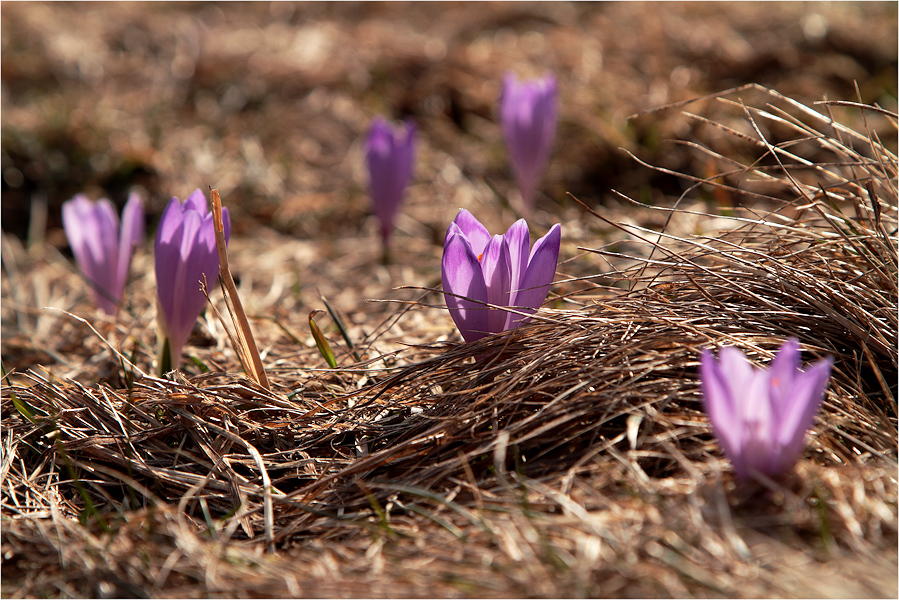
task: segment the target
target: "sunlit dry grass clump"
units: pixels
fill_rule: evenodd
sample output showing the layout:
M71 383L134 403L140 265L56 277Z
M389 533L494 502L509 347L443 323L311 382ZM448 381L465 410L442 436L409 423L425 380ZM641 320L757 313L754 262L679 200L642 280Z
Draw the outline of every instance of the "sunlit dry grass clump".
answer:
M325 369L316 349L261 334L272 390L248 382L228 348L217 348L210 373L156 378L132 364L153 335L107 327L101 332L118 351L102 364L115 372L96 372L92 383L39 367L14 372L2 382L4 583L15 581L17 595L278 596L282 595L447 596L851 596L896 595L897 525L897 156L876 132L888 128L895 136L896 114L852 103L803 103L755 86L708 99L691 119L702 125L687 143L700 161L717 167L708 178L692 178L681 199L707 198L708 211L624 203L666 216L661 232L611 219L601 208L584 208L582 219L614 224L626 236L612 248L585 235L560 272L579 261L603 266L601 273L558 282L546 305L527 324L470 343L444 342L407 328L408 340L421 342L381 356L366 342L343 354L337 369ZM801 458L784 476L740 482L714 439L700 399L698 368L701 350L737 346L755 365L767 365L787 338L798 338L804 364L832 357L831 382ZM420 313L451 325L436 289L416 303L396 306L398 322ZM3 309L4 328L26 303L24 286ZM854 130L834 117L848 110L864 116L865 128Z

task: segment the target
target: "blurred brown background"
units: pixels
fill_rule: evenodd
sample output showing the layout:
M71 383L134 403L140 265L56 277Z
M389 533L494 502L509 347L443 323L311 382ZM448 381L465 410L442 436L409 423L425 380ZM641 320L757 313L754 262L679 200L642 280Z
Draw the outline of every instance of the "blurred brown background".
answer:
M371 235L361 141L374 114L414 119L421 130L415 184L407 196L411 226L439 241L455 211L479 194L506 196L514 191L499 131L496 106L502 74L510 69L527 78L551 69L559 79L561 113L558 139L537 205L551 214L569 191L590 204L602 203L613 188L643 199L682 191L683 183L640 166L618 149L624 147L647 161L675 169L697 170L685 152L659 141L688 135L687 124L656 118L627 122L628 114L754 81L806 102L827 98L856 100L855 81L864 101L896 110L897 3L763 3L97 3L2 3L2 228L25 237L32 198L48 201L48 239L60 249L66 245L59 226L59 204L78 192L109 197L120 206L134 185L146 193L151 231L160 210L172 195L183 198L196 188L218 187L234 215L237 236L263 226L303 238Z
M751 83L775 89L861 133L847 145L878 135L895 154L896 130L889 118L853 108L812 104L824 98L874 103L897 110L897 3L22 3L2 3L2 362L21 382L21 397L38 392L69 429L44 429L18 418L4 387L5 451L3 595L294 597L304 595L409 596L896 596L896 504L894 404L858 413L864 393L835 392L793 490L772 502L741 498L732 520L693 379L694 354L668 323L722 307L746 315L744 342L779 330L761 324L776 312L733 295L706 307L658 281L651 311L628 309L594 321L592 309L565 312L593 331L560 337L545 326L515 362L492 362L480 375L467 367L466 348L441 343L460 339L440 296L419 289L439 287L443 235L459 207L467 208L496 233L516 219L515 193L496 115L502 75L557 74L561 111L556 144L529 221L533 240L558 221L564 230L559 266L548 307L577 309L630 283L605 275L654 250L617 221L687 237L739 224L715 215L742 216L797 195L783 184L747 200L731 188L694 188L674 171L704 179L731 170L740 184L765 171L747 167L766 154L739 103L762 109L772 97L757 89L629 120L631 114ZM190 405L159 387L133 404L184 415L120 438L111 398L132 387L116 347L147 372L154 372L155 281L151 241L136 251L120 315L113 321L96 314L60 227L60 204L80 191L123 205L131 188L144 193L150 237L166 201L209 186L218 188L233 217L229 260L268 371L286 402L246 405L239 363L211 310L192 334L185 375L203 387L204 400ZM263 555L222 535L194 505L195 534L182 522L182 511L109 511L116 534L108 537L72 518L92 518L49 443L132 476L131 440L156 469L144 482L171 505L220 475L215 518L233 507L238 481L255 481L255 464L231 440L224 446L188 415L234 424L262 451L285 491L315 480L331 486L314 501L342 511L310 529L292 513L279 520L279 556ZM380 265L380 241L370 212L362 144L373 115L414 119L419 129L416 173L394 233L394 263ZM888 322L893 281L883 276L884 290L864 288L876 279L855 247L827 245L821 257L847 249L832 265L833 310L868 323ZM368 510L364 483L393 480L434 487L434 502L409 493L382 528L372 512L343 519L346 498ZM342 313L364 361L354 358L327 314L316 316L346 371L325 371L307 322L311 310L325 308L321 293ZM872 359L848 332L837 369L879 399L896 392L856 364ZM798 300L785 320L812 339L831 312L806 311ZM835 128L796 151L815 166L850 155L818 150L841 133ZM108 510L126 493L85 470L85 488ZM529 489L490 473L507 458L528 467ZM793 143L808 130L782 127L773 119L758 119L773 143ZM668 205L687 191L676 217L619 199L613 189L645 204ZM208 447L231 457L235 476L207 468ZM390 383L369 397L352 391L389 375ZM471 448L464 472L448 465L459 447ZM573 347L559 367L544 358L566 343ZM814 189L821 171L790 169ZM568 191L598 210L605 223L566 197ZM725 253L707 280L733 265ZM393 368L426 366L394 381ZM803 249L783 253L804 270ZM816 252L803 229L796 246ZM728 314L714 326L733 335ZM225 389L228 403L204 399ZM887 382L896 366L882 358ZM452 500L478 517L450 510ZM331 414L331 397L348 405ZM263 508L253 516L259 540ZM72 395L60 404L56 384Z

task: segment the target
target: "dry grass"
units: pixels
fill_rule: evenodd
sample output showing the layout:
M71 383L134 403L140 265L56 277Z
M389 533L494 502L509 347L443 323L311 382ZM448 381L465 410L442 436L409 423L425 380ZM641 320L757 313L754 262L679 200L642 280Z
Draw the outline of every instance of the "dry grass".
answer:
M87 333L84 323L54 313L59 344L46 352L67 354L68 374L18 366L2 385L3 594L9 596L896 596L897 562L897 156L869 129L854 131L831 118L830 111L860 109L801 103L757 87L723 95L709 111L720 117L693 117L713 135L687 140L698 158L718 168L684 193L683 201L705 193L728 208L722 216L678 208L641 208L666 212L664 233L624 223L615 249L579 239L583 251L561 267L572 272L600 271L556 285L563 293L528 326L472 344L432 343L433 319L446 319L427 294L411 304L368 305L383 327L351 328L361 359L344 352L340 369L327 370L314 348L290 341L270 321L255 321L274 390L266 392L236 374L240 364L218 334L198 354L213 372L160 379L146 374L154 338L134 321L97 323L97 330L139 366L131 368L93 334L84 350L74 341ZM700 410L696 365L701 347L734 344L763 365L788 335L800 338L806 360L830 354L836 359L829 391L804 457L789 477L763 485L736 485ZM24 307L37 305L25 258L5 239L4 264L19 265L18 279L4 278L3 321L24 323L21 336L47 325ZM133 300L132 313L150 323L152 296ZM895 128L896 116L865 108L866 120ZM62 278L66 271L49 260L43 276ZM733 102L751 94L768 103ZM43 361L22 355L21 365ZM209 318L207 332L222 333Z

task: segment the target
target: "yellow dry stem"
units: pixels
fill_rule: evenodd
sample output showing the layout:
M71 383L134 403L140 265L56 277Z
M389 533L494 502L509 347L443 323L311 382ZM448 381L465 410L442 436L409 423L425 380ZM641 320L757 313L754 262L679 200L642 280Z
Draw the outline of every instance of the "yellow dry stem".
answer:
M220 263L220 275L226 299L230 301L228 305L230 315L235 326L240 344L240 348L235 348L250 377L266 390L270 390L270 384L266 374L251 330L240 300L233 278L230 272L224 234L221 199L217 189L211 189L216 240Z

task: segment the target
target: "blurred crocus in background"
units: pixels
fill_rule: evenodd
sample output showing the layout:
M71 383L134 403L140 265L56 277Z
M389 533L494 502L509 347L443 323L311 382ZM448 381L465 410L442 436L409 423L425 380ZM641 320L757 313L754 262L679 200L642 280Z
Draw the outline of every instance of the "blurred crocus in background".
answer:
M62 218L64 230L79 268L93 290L96 305L106 314L115 315L124 289L134 248L142 243L145 233L143 202L138 194L132 193L123 209L121 225L113 204L105 197L93 203L86 195L79 194L62 204Z
M799 341L792 338L785 342L767 369L754 368L740 350L732 347L721 348L717 361L708 349L701 353L700 375L705 408L715 434L725 453L731 459L737 478L748 479L756 472L773 477L791 468L804 449L806 432L811 427L824 396L833 360L829 357L818 361L805 371L801 370Z
M466 342L473 342L488 335L517 327L539 308L549 291L557 266L561 237L561 227L557 223L530 250L530 235L526 221L521 219L514 223L504 235L491 236L485 227L468 211L462 209L450 225L445 239L442 263L442 277L445 300L452 317ZM511 307L523 314L495 308L486 308L485 303L501 307Z
M204 276L210 291L218 279L219 261L215 238L213 215L209 210L205 195L198 188L182 203L176 198L172 198L163 213L159 223L155 241L155 271L157 286L159 324L166 341L163 342L160 357L160 372L179 367L182 349L188 338L195 322L206 303L206 298L200 287ZM226 242L230 237L230 220L227 208L223 208L223 223Z
M416 127L411 121L406 121L401 129L395 130L383 117L375 117L368 135L366 146L366 156L370 178L370 189L373 211L380 223L380 231L386 253L396 214L402 201L404 192L413 172Z
M512 73L506 73L504 80L500 106L500 117L503 136L525 210L529 210L533 202L533 196L548 163L555 138L558 112L555 75L548 74L541 79L519 82Z

